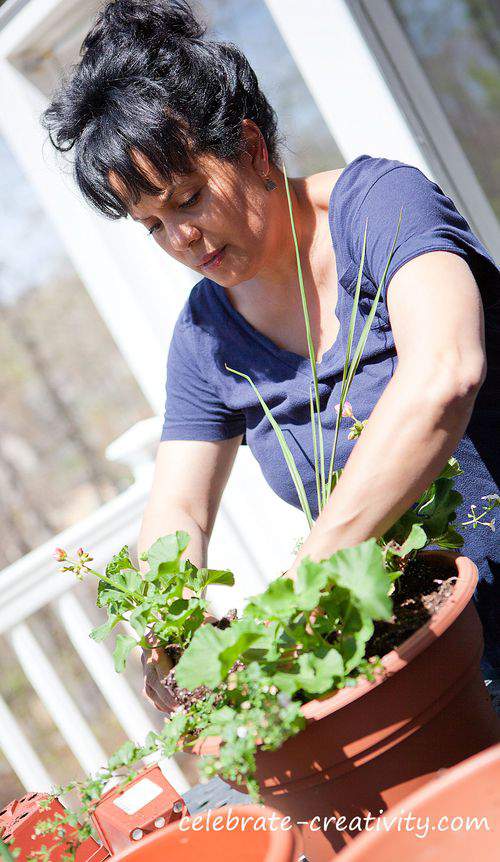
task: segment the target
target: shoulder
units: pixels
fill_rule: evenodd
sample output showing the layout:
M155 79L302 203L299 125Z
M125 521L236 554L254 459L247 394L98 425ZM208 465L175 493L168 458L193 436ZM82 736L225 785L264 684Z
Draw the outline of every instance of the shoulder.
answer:
M346 166L339 178L332 196L334 205L341 220L346 220L355 216L363 206L371 201L382 208L386 202L409 193L417 194L426 187L429 191L439 188L426 177L418 167L397 160L375 157L364 154L358 157Z
M224 336L227 331L227 313L224 305L218 297L218 285L205 278L195 284L191 290L178 316L174 327L170 344L170 354L182 353L186 360L202 366L212 361L213 355L224 341Z
M180 326L203 327L203 324L208 322L218 311L216 298L214 295L214 286L208 279L204 278L193 286L185 303L181 311L177 322Z

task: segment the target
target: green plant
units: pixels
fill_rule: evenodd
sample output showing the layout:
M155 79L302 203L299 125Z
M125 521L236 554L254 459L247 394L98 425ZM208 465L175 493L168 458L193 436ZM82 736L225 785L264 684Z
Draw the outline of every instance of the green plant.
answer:
M122 670L133 646L149 647L147 631L166 649L178 648L180 656L173 672L181 703L159 733L150 733L143 746L127 741L101 771L82 786L75 782L55 790L57 796L79 788L82 807L69 821L77 835L88 826L88 814L111 778L125 768L124 782L134 776L133 766L147 755L157 751L166 758L208 736L221 736L219 755L204 759L202 770L207 777L217 774L246 785L253 797L257 798L256 751L276 749L305 726L301 704L326 692L355 684L361 674L372 680L380 665L378 659L365 660L365 648L377 620L388 620L392 614L392 594L407 560L427 544L456 548L463 540L451 525L461 498L452 485L461 468L452 458L440 476L384 536L338 552L317 564L306 557L298 568L297 579L279 578L250 600L239 619L227 619L224 628L206 623L205 587L210 584L233 584L231 572L198 569L182 557L190 538L181 531L158 540L144 557L150 568L144 576L132 564L126 546L112 559L103 576L89 567L92 557L80 548L74 561L60 548L56 553L65 571L72 571L79 577L90 572L99 579L97 604L107 609L108 619L90 636L102 641L122 620L128 620L138 636L118 634L114 652L116 670ZM285 179L312 372L310 405L318 510L322 510L341 472L334 465L341 419L352 418L351 440L361 435L364 423L357 420L347 399L370 329L398 236L401 214L389 260L357 345L353 347L366 245L366 227L351 319L331 459L327 474L319 401L317 371L286 171ZM278 424L249 375L228 369L249 381L275 431L310 528L313 522L303 483ZM42 828L55 832L54 824L47 823Z
M314 458L318 513L322 511L338 479L339 473L335 469L335 462L340 424L349 391L360 362L396 246L402 218L401 210L391 250L380 282L357 344L353 352L354 333L359 304L365 257L368 224L365 225L361 255L349 327L339 402L331 456L327 477L325 467L325 456L315 352L311 331L307 299L303 279L301 263L288 180L285 165L283 171L296 258L298 278L307 339L312 379L310 391L310 409L312 438ZM310 528L314 525L303 482L284 436L272 413L252 379L247 374L229 367L226 363L225 368L232 373L243 378L250 384L277 436L284 457L296 489L300 504Z
M66 563L61 571L73 571L80 579L85 571L98 577L97 606L106 608L108 614L106 622L92 631L90 636L98 642L104 640L122 620L127 620L137 636L121 634L117 636L113 656L117 673L124 669L128 655L135 645L150 649L152 638L163 646L174 646L181 651L187 647L195 631L204 622L207 604L203 596L208 585L216 584L229 586L234 584L234 577L230 571L198 568L182 557L190 538L185 532L178 532L158 539L142 558L150 565L145 576L132 564L127 545L107 564L104 575L88 567L93 558L80 547L75 560L69 560L65 551L59 548L55 552L56 560ZM146 639L146 629L151 639ZM186 598L186 592L192 593Z

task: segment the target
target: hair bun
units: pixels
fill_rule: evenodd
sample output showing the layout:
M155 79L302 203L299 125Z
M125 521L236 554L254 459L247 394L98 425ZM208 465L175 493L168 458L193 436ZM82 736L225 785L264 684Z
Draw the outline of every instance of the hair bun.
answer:
M104 32L112 28L115 36L122 35L126 38L145 43L156 43L174 39L201 40L207 28L198 21L193 13L187 0L115 0L103 8L94 26L85 39L82 49L88 50L101 40Z

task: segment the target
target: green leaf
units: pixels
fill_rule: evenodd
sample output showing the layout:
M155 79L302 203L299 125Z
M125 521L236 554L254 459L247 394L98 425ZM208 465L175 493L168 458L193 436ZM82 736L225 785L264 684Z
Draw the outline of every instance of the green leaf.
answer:
M272 679L279 689L291 695L300 690L310 694L321 694L332 688L336 680L343 678L344 670L342 657L336 649L331 649L323 656L318 656L311 652L300 655L295 666L297 670L290 672L277 672Z
M229 646L230 639L227 634L229 629L222 631L210 625L205 625L196 631L189 646L182 655L175 669L175 677L178 685L189 690L193 690L203 684L213 689L223 678L220 657L220 653Z
M4 860L4 862L11 862L19 855L15 853L15 851L11 850L8 844L3 840L0 835L0 859Z
M108 759L108 768L111 770L116 770L122 766L126 766L134 762L134 760L137 748L136 744L132 740L128 740Z
M118 554L114 555L106 567L106 576L112 579L121 569L133 567L130 558L128 545L124 545Z
M119 634L117 637L115 647L113 654L115 670L119 673L125 669L127 658L131 651L137 644L136 638L127 635Z
M427 537L425 532L419 524L414 524L409 535L401 547L400 554L402 557L407 556L411 551L419 550L424 547L427 541Z
M301 507L306 517L310 528L312 528L313 522L308 501L303 482L292 454L289 448L283 433L254 382L249 376L241 372L231 368L225 363L225 368L230 372L236 374L249 382L261 405L276 435L286 463L288 468L298 496Z
M123 587L130 592L139 592L142 585L142 578L139 572L132 568L123 568L114 575L113 579L116 584Z
M190 605L188 600L183 598L179 598L174 601L169 607L169 614L174 616L178 616L182 615L185 610L189 608Z
M147 580L151 580L158 576L158 574L165 575L169 573L175 573L181 571L181 555L188 545L190 539L189 534L183 531L176 531L175 533L159 538L150 548L147 553L147 557L150 569L146 576ZM161 565L161 572L158 571Z
M374 626L372 618L367 614L361 612L355 605L351 604L345 614L343 623L342 634L338 642L338 648L344 660L346 675L352 672L359 664L364 657L366 643L372 637L374 630Z
M459 533L451 526L450 526L444 534L436 538L434 543L444 549L456 549L462 547L464 540L463 536Z
M295 595L293 579L283 577L279 577L271 583L263 593L252 597L249 605L246 610L255 615L261 614L263 619L273 618L278 619L288 619L291 614L297 609L297 596Z
M129 617L129 623L141 639L144 635L145 631L150 621L151 613L151 605L149 604L142 604L135 608Z
M228 570L217 570L205 568L199 568L195 580L198 591L210 585L215 585L234 586L234 576L232 572Z
M299 658L299 662L301 685L302 689L307 692L320 694L328 690L332 685L335 679L339 679L343 676L344 670L342 657L336 649L330 649L324 656L320 657L310 653L303 654Z
M463 472L457 459L451 457L448 461L446 465L438 478L441 479L453 479L462 474Z
M257 642L262 637L260 629L257 632L249 627L245 627L245 620L239 620L230 627L226 631L232 635L231 642L226 648L222 650L219 656L223 678L225 678L233 666L235 661L243 656L247 650Z
M196 631L190 644L181 657L175 669L175 678L179 685L190 690L202 685L212 688L216 687L226 676L237 658L243 655L246 650L261 637L261 632L256 632L251 625L242 620L238 620L231 626L224 630L217 629L211 625L204 625Z
M99 581L97 590L96 607L108 607L111 612L117 613L121 610L125 610L130 609L130 600L122 591L111 587L103 581Z
M323 433L322 424L315 349L312 336L307 298L303 278L298 242L293 215L293 210L286 169L283 163L283 171L291 224L292 235L295 248L298 278L307 340L313 385L315 397L317 428L317 440L319 448L319 458L315 456L315 469L317 481L320 486L321 496L319 512L326 502L325 462ZM316 440L314 410L312 407L312 425L314 437L313 445L316 450Z
M389 619L392 614L392 603L388 594L391 584L391 580L384 567L382 551L373 538L354 547L338 551L327 560L329 577L332 583L348 589L351 593L352 599L361 611L368 614L375 619Z
M297 580L295 589L298 607L302 610L310 611L314 609L318 606L320 600L321 592L325 587L328 580L328 569L320 563L313 562L310 558L306 557L300 564L297 573Z
M123 619L122 615L109 614L106 622L98 627L95 628L90 632L89 637L100 643L108 636L115 627L119 621Z

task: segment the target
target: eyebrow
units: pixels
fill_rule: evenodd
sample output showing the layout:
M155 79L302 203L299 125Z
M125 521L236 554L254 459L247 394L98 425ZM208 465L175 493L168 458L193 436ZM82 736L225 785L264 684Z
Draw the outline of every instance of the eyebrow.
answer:
M172 187L172 188L168 193L164 192L160 193L158 197L161 201L161 203L168 203L172 196L186 181L185 179L181 179L179 183ZM152 216L147 216L144 218L135 218L131 216L132 219L137 222L144 223L148 219Z

